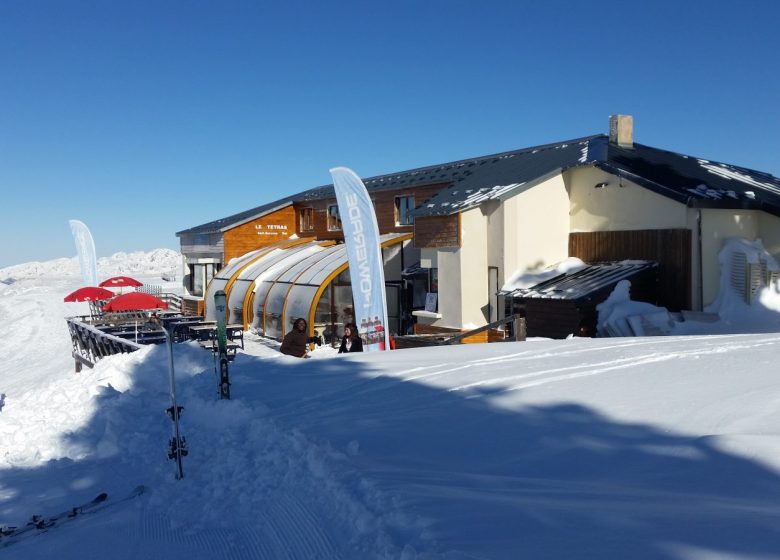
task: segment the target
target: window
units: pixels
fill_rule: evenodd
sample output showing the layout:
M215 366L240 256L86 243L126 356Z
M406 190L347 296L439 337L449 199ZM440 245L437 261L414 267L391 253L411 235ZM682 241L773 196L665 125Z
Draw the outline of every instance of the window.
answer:
M205 288L213 277L221 267L221 263L207 263L205 264L189 264L189 280L187 285L190 295L197 296L203 296Z
M414 218L413 213L415 205L413 196L401 196L395 198L395 222L396 226L413 225L414 223Z
M192 245L210 245L211 241L209 234L194 234L192 240Z
M342 228L338 205L329 205L327 215L327 229L330 231L341 230Z
M299 223L300 231L310 231L314 230L314 223L313 208L303 208L299 210Z

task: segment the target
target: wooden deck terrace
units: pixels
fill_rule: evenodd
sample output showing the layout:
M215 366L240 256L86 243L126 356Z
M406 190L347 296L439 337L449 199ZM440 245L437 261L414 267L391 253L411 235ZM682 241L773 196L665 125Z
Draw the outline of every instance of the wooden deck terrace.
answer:
M174 342L198 341L202 348L217 352L215 321L205 321L202 316L185 316L174 312L158 313L162 325L149 322L149 312L126 312L122 313L103 314L98 316L79 316L68 318L67 322L72 344L72 355L76 363L76 371L80 371L83 365L92 368L98 360L109 355L132 352L150 344L161 344L167 341L166 330L170 333ZM228 358L233 359L239 348L244 349L243 325L239 324L226 325Z

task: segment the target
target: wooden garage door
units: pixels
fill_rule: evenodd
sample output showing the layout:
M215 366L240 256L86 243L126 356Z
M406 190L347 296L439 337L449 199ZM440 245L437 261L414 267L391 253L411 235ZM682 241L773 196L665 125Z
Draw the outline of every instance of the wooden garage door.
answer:
M659 263L659 305L675 311L691 308L691 231L686 229L666 229L662 230L647 230L570 233L569 238L569 255L590 263L616 261L629 259L644 260L653 260Z

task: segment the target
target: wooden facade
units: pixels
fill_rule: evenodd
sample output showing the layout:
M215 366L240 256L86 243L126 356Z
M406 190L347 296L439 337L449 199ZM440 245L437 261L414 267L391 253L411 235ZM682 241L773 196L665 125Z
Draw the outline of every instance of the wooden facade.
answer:
M691 288L692 258L691 231L686 229L590 232L570 233L569 238L569 255L590 263L626 260L650 260L658 262L659 285L657 302L651 302L675 311L691 308Z
M444 216L435 216L422 218L418 218L415 223L414 230L414 244L416 248L457 248L461 246L461 213Z
M286 239L296 232L296 212L291 205L235 227L224 232L224 263L228 262L233 258L244 255L249 252Z
M224 253L223 262L227 263L232 259L252 251L288 238L295 233L300 237L311 237L320 240L343 240L343 229L328 229L327 213L330 206L337 205L335 198L297 202L225 231L223 235ZM393 233L412 233L415 228L414 224L404 225L396 225L396 199L400 197L413 196L415 206L422 204L429 198L447 185L434 184L425 186L401 188L377 192L371 195L375 207L380 234ZM312 216L312 228L305 230L301 214L304 209L310 209ZM457 226L449 233L459 240L458 214L444 218Z
M414 225L396 225L396 197L413 196L417 207L447 185L437 184L412 188L402 188L371 193L371 198L374 203L378 226L380 234L391 233L411 233L414 229ZM303 202L296 202L294 205L298 235L312 236L318 239L331 239L338 240L343 239L343 230L328 229L328 207L338 204L335 198ZM309 230L301 229L300 211L307 208L311 208L313 213L313 228Z

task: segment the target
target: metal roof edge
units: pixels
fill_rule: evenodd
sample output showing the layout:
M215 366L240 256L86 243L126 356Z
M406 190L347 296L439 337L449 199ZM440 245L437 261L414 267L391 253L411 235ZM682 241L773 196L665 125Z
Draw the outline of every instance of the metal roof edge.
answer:
M546 144L522 148L496 153L466 158L449 162L438 163L411 169L362 178L363 182L379 180L385 178L402 175L434 169L438 167L446 167L469 163L478 160L498 158L519 154L536 150L540 150L549 149L566 144L574 144L593 140L602 137L607 137L603 134L596 134L569 140L560 141Z
M617 167L608 162L596 161L592 165L613 175L627 179L658 194L684 204L688 204L691 197L680 192L630 172Z

